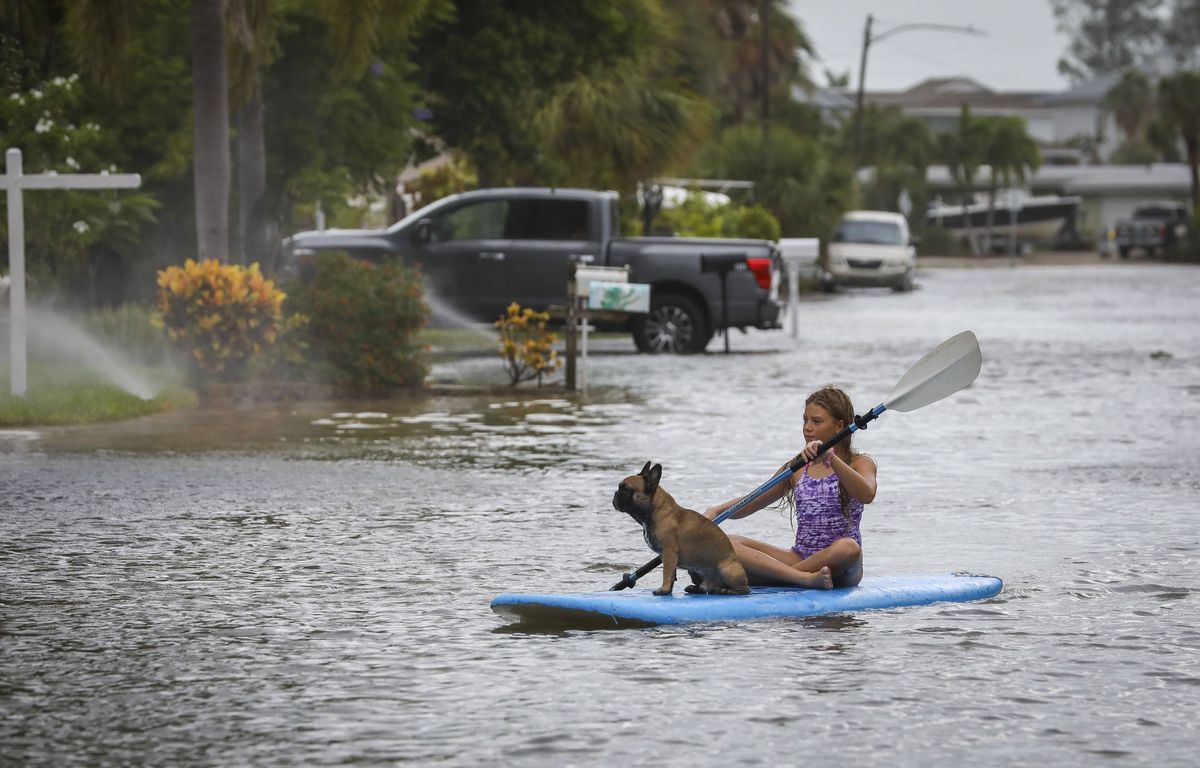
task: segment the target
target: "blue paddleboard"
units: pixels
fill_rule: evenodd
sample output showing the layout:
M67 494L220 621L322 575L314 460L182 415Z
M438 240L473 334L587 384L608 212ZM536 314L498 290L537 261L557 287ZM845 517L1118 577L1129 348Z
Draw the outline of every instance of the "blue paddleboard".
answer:
M687 595L680 581L671 596L654 596L651 588L615 591L551 594L501 594L492 601L491 608L496 612L522 621L601 626L644 626L709 621L735 621L773 618L817 616L827 614L930 604L940 602L965 602L992 597L1002 590L1002 581L995 577L961 574L934 574L912 576L866 577L859 586L829 590L793 588L754 588L749 596Z

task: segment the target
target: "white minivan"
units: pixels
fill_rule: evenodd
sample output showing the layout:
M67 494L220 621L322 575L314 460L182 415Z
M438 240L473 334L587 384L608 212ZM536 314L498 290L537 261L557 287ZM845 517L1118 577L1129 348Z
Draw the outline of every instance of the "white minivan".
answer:
M915 245L904 216L898 213L875 211L851 211L844 214L832 236L828 248L828 269L836 286L875 286L890 287L897 291L912 290L916 256Z

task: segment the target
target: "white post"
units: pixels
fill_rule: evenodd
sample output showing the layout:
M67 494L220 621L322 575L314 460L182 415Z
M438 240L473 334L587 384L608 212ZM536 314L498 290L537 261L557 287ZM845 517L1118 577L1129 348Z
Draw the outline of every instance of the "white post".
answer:
M27 359L25 322L26 318L25 293L24 246L23 203L20 181L23 174L21 150L9 148L6 153L6 174L11 183L7 190L8 236L10 271L9 310L10 340L10 374L12 395L21 397L25 395L27 386L26 365Z
M140 186L140 176L136 174L63 174L51 173L24 175L21 150L10 147L6 152L6 170L0 181L0 186L7 194L10 270L10 283L9 294L11 384L13 396L24 396L27 388L26 311L26 294L24 240L23 189L102 189L135 188Z
M818 280L820 275L819 260L819 238L790 238L780 241L781 255L788 273L788 300L787 309L792 339L798 338L799 328L799 288L800 272L811 265L817 265L817 274Z
M589 327L589 316L585 303L585 308L581 313L582 317L581 350L580 389L582 395L586 396L587 392L587 360L588 348L587 343Z

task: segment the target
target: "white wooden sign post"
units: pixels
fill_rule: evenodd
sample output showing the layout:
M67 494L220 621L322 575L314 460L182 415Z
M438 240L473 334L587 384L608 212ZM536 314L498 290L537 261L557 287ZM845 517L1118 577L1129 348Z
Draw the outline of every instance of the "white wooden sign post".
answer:
M11 391L14 396L24 396L26 392L26 323L23 194L24 189L107 189L140 187L141 179L139 174L62 174L52 173L29 175L23 175L22 153L19 149L11 148L6 151L6 171L0 178L0 187L7 192L8 234L10 277L9 302Z

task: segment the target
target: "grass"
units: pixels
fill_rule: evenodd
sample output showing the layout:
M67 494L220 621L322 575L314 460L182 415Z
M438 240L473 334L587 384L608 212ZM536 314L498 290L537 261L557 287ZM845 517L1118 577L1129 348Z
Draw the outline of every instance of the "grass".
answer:
M152 400L144 400L120 389L92 373L65 366L31 361L25 397L11 396L10 378L7 366L0 368L0 384L4 392L0 396L0 428L74 425L128 419L195 403L195 394L182 385L178 379L161 370L150 372L158 380L171 379L160 394Z

